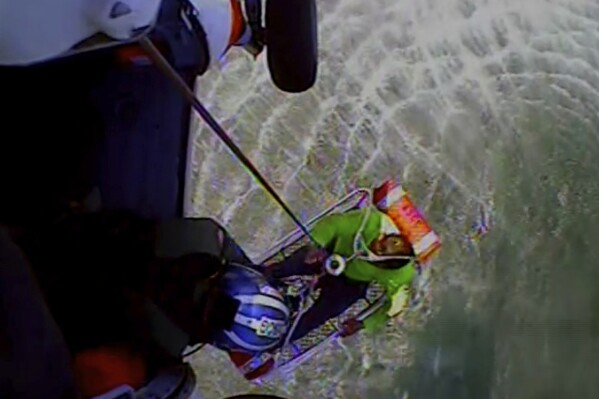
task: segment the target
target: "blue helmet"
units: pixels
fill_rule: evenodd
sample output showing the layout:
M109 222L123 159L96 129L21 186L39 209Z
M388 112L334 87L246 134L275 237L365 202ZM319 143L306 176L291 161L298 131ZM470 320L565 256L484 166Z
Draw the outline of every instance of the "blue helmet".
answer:
M282 294L268 284L262 274L257 271L245 266L233 264L228 272L222 278L222 286L225 292L240 302L231 330L225 330L218 333L215 338L215 345L225 350L241 350L254 353L265 351L274 347L284 339L289 325L290 312L284 301Z

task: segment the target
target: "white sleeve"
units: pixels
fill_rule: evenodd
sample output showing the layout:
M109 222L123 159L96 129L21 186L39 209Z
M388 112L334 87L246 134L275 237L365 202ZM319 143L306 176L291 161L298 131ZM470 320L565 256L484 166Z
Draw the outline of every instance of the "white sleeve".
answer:
M0 65L8 65L19 66L49 60L69 51L72 47L98 33L103 33L117 40L124 40L133 37L134 31L151 25L157 16L162 0L63 0L59 1L37 0L18 0L13 1L0 1Z

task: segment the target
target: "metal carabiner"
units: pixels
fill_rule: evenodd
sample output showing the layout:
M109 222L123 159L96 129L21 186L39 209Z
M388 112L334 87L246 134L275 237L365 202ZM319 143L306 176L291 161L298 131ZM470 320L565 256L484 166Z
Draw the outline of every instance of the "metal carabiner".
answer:
M345 269L346 265L346 259L340 255L334 254L326 258L324 266L326 271L331 275L336 276L341 275Z

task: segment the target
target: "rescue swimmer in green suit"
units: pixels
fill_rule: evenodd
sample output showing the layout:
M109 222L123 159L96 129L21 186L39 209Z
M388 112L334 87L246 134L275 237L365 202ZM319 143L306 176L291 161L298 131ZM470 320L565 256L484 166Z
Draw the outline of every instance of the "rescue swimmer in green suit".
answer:
M378 330L385 325L388 319L400 311L407 298L405 288L409 287L417 273L413 259L414 255L412 247L403 237L390 218L373 206L327 216L318 222L311 230L312 237L324 249L308 248L302 265L287 265L283 262L267 272L273 276L309 274L315 272L315 265L320 265L329 254L339 255L346 259L346 265L341 277L326 276L332 279L345 279L366 283L375 281L381 285L386 295L385 304L374 313L362 321L351 319L344 324L343 336L351 335L363 327L370 332ZM335 302L343 289L328 289L337 292L330 293L326 299L322 297L328 287L323 287L323 293L319 299L321 307L334 308L330 303ZM345 309L328 311L327 319L336 316Z

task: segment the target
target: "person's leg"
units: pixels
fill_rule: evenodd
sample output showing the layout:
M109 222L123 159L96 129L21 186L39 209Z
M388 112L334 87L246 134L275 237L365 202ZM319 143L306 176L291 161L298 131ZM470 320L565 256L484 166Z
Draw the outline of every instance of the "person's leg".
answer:
M304 314L292 336L292 341L304 336L327 321L341 314L359 299L365 297L368 284L359 282L350 281L344 276L335 276L327 275L322 277L316 288L321 290L319 298L308 311Z

